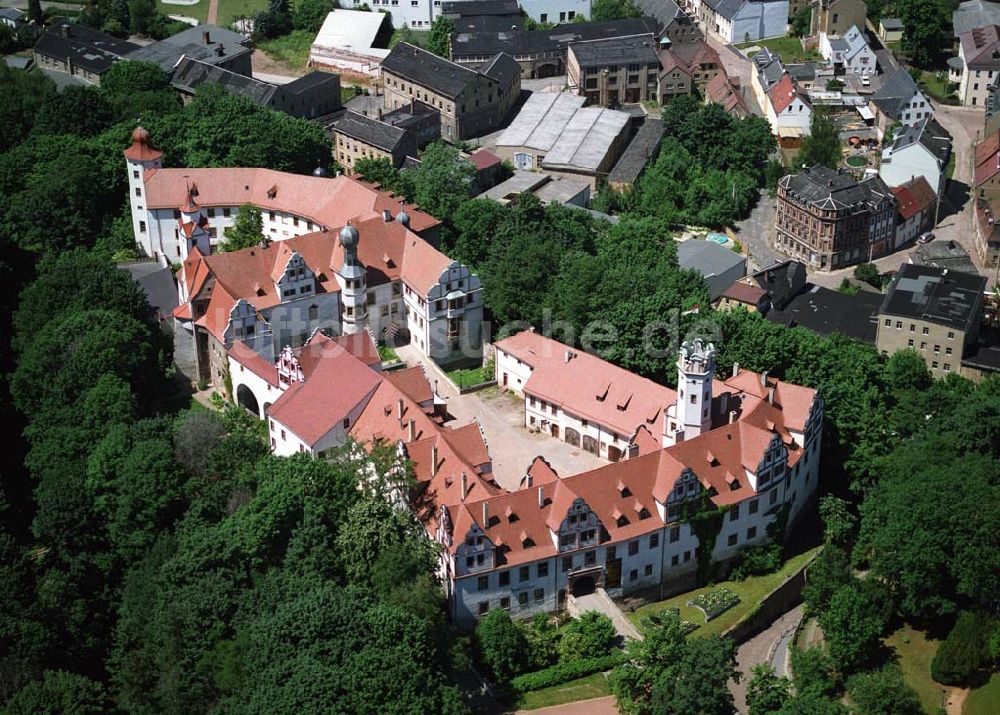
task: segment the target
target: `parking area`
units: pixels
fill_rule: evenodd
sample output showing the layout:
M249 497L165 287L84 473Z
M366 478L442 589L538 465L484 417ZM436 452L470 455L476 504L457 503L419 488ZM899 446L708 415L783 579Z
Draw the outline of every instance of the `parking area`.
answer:
M510 392L492 388L461 396L438 367L411 346L403 346L395 349L399 357L409 365L422 364L432 386L437 382L438 393L447 403L448 412L455 418L451 425L458 427L476 419L482 429L492 460L494 475L498 483L506 489L517 489L531 462L538 456L543 456L561 477L577 474L609 463L582 449L545 435L529 431L524 425L523 401Z

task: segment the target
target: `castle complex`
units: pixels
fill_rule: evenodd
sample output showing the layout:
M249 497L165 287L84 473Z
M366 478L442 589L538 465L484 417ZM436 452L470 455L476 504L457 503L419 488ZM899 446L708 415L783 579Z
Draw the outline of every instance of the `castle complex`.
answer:
M614 598L635 592L676 591L691 583L702 560L729 561L747 547L768 542L767 527L779 518L793 525L817 489L824 403L815 391L734 367L728 377L717 376L715 346L697 339L679 349L677 390L654 383L572 347L527 330L495 343L497 383L523 399L523 425L607 459L608 465L578 474L558 474L541 455L527 465L516 489L504 489L495 481L487 440L476 421L453 427L445 404L420 367L384 373L376 342L406 331L415 347L432 360L445 363L481 350L483 289L477 276L433 247L435 219L360 181L348 178L305 177L259 169L163 169L145 131L137 128L126 154L136 241L149 255L179 261L177 324L193 336L199 376L265 420L270 447L276 455L305 453L321 460L343 445L388 445L416 479L407 500L430 537L440 544L439 571L454 622L469 625L496 607L521 617L562 608L568 598L603 588ZM257 206L266 217L260 245L228 253L212 253L222 234L245 204ZM689 523L692 510L724 508L715 543L702 544Z

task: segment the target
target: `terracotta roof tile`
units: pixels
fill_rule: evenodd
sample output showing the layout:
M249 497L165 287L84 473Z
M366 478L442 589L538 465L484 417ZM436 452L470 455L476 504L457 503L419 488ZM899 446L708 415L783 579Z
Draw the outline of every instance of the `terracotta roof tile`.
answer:
M640 425L647 425L656 430L662 429L662 411L676 400L676 393L671 389L639 376L592 355L536 333L525 331L498 342L497 348L513 355L532 367L533 371L524 388L525 393L544 399L579 417L597 422L614 430L624 437L630 437Z

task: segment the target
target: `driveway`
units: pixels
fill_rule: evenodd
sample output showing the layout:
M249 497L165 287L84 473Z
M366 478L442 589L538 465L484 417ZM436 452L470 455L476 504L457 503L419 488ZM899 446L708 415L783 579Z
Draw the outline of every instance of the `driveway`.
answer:
M752 676L752 669L756 664L770 662L779 676L788 676L788 647L791 641L789 633L794 631L803 615L803 607L800 605L784 614L776 620L764 631L740 645L737 651L737 667L742 676L739 683L729 681L728 686L733 694L738 712L747 713L746 697L747 685Z
M754 272L785 258L771 245L771 239L774 232L776 205L776 199L769 197L767 190L762 190L757 204L746 219L738 222L735 227L738 240L743 246L748 255L748 273Z
M438 366L424 356L414 347L408 345L395 349L400 358L409 365L421 364L433 387L436 381L438 394L446 400L448 412L455 418L452 424L459 427L476 419L483 432L492 461L494 478L505 489L516 490L532 461L538 456L543 456L561 477L574 475L609 463L590 453L561 441L538 433L529 432L524 426L523 400L512 393L492 388L461 396Z
M575 617L587 612L593 612L600 613L608 617L613 623L618 634L622 639L643 640L643 636L626 616L621 609L607 594L604 590L599 588L594 593L578 597L572 597L572 606L567 610Z

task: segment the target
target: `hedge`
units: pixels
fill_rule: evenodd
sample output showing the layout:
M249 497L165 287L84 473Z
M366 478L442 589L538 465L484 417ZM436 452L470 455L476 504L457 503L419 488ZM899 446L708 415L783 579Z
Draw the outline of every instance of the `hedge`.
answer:
M627 658L624 652L619 651L609 655L593 658L586 658L557 664L548 668L530 673L523 674L512 679L511 684L514 689L523 693L557 685L593 674L611 669L625 662Z

